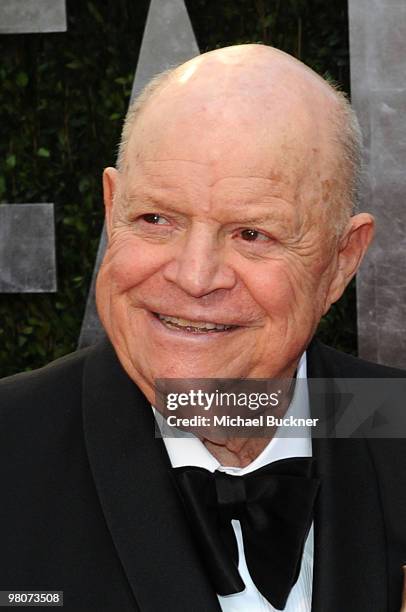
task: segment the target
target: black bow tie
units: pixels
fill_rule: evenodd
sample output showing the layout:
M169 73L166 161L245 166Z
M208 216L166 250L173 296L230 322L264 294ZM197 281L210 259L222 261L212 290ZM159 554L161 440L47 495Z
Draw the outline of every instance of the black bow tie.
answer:
M319 485L319 479L312 477L314 463L312 458L291 458L272 463L258 470L242 476L234 476L218 471L212 473L200 467L188 467L174 468L177 485L199 545L203 559L214 588L219 595L227 595L244 590L245 586L238 571L238 550L231 520L238 519L241 524L247 566L255 586L273 606L279 609L284 608L291 589L297 580L299 574L304 544L312 522L313 508Z

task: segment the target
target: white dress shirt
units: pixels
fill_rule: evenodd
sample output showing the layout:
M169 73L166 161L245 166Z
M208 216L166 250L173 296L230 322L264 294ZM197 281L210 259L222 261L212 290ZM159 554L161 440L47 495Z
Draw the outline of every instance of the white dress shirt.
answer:
M233 475L241 475L246 474L275 461L291 457L303 457L312 456L311 435L309 428L300 430L305 437L286 437L281 426L273 438L257 458L247 466L243 468L229 467L221 465L198 438L190 434L186 437L167 437L163 438L172 466L179 467L188 465L201 467L213 472L217 470ZM264 598L253 583L247 568L244 552L240 522L233 519L232 524L235 533L238 546L239 563L238 568L246 587L242 592L226 596L217 596L223 612L272 612L277 610ZM313 561L313 524L305 544L299 578L291 591L284 612L310 612L311 608ZM293 396L286 415L303 418L310 418L308 390L306 385L295 385ZM297 378L306 378L306 352L301 357L297 372ZM155 416L159 427L167 432L168 425L163 426L163 417L154 409Z

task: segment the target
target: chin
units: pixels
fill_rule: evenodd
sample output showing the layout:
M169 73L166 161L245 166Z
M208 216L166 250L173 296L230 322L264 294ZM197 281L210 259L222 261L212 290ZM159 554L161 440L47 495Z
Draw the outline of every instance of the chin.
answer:
M218 378L222 376L222 373L218 371L214 371L212 367L208 366L205 367L201 366L192 367L186 364L181 364L177 365L163 365L160 367L151 368L152 376L150 374L149 378L154 380L168 378L180 379L203 378Z

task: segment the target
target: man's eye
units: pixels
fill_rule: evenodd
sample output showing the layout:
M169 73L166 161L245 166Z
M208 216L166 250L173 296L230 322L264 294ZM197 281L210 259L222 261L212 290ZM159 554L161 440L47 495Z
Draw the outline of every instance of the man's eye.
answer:
M146 222L150 224L161 225L167 224L167 220L165 218L158 214L154 213L149 213L141 216L142 219Z
M248 228L248 229L241 230L240 235L243 240L251 242L258 241L269 241L270 239L268 236L261 232L257 230Z

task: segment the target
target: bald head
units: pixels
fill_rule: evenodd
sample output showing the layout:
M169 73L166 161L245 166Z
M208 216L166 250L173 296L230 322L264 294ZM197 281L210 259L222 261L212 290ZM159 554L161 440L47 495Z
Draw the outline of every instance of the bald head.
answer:
M124 173L128 159L128 147L141 146L144 140L156 140L156 146L162 146L163 133L166 139L195 141L201 147L202 163L224 160L240 148L247 165L258 148L270 151L270 174L275 157L294 176L286 176L289 181L318 180L322 187L316 199L324 201L324 208L337 233L341 232L354 206L358 181L360 138L357 121L345 97L309 68L284 52L264 45L242 45L216 50L199 56L174 69L161 73L150 82L130 108L124 125L117 164L119 170ZM211 134L205 150L202 139Z

